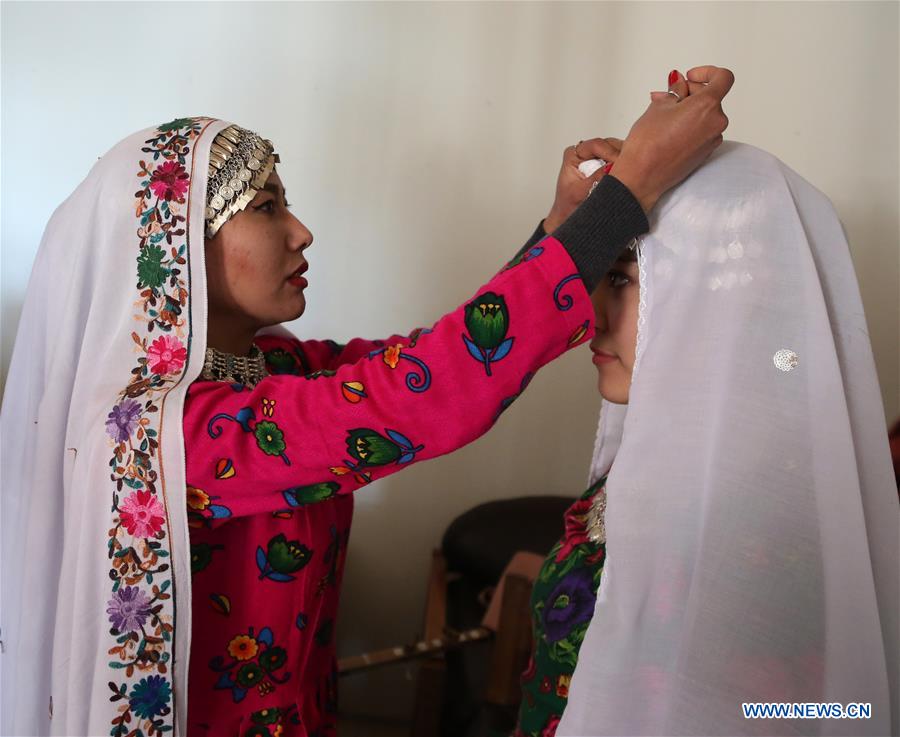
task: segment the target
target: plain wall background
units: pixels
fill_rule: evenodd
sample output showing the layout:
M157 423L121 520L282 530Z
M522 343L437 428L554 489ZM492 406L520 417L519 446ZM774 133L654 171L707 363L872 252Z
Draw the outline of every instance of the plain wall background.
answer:
M303 337L378 337L428 324L463 301L516 251L550 207L562 148L584 138L624 134L647 105L649 89L665 89L668 70L709 63L731 67L738 79L725 104L732 123L726 135L774 153L831 197L847 230L860 283L888 420L900 414L900 236L898 222L898 4L894 2L704 3L2 3L2 376L4 381L32 261L47 219L108 147L135 130L185 115L205 114L232 120L272 138L283 160L280 170L296 214L314 231L306 315L290 328ZM339 653L350 654L409 641L420 628L429 555L453 517L487 499L548 493L574 496L584 489L599 405L594 370L584 347L543 370L490 435L451 456L417 466L359 492L339 625ZM341 681L343 710L405 716L409 707L403 668Z

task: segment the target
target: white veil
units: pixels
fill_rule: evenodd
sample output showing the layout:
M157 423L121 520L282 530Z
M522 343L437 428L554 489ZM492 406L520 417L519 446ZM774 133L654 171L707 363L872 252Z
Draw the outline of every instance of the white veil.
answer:
M693 175L659 202L640 248L641 304L637 359L628 406L604 403L592 471L594 479L613 465L607 484L607 558L593 619L583 643L558 735L568 737L592 735L898 734L898 510L879 389L861 301L844 233L829 200L779 160L751 146L727 142ZM871 703L871 719L744 719L744 702Z
M206 118L182 119L129 136L106 153L48 223L32 272L21 317L2 408L2 681L2 735L104 735L134 732L184 734L191 621L190 580L182 410L187 386L200 373L206 338L204 215L210 142L227 123Z

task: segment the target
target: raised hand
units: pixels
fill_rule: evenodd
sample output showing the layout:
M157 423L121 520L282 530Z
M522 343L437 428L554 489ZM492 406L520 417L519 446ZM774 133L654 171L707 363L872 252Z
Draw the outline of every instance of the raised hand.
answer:
M557 182L555 200L549 213L544 222L544 228L547 233L553 232L581 203L589 194L594 183L604 176L605 172L600 169L588 178L577 168L584 160L601 159L613 164L618 158L622 143L620 138L595 138L581 141L576 146L569 146L564 150L562 163Z
M632 192L645 210L649 211L663 193L680 182L699 166L722 141L722 135L728 124L728 119L722 108L722 101L734 84L734 75L730 70L713 66L701 66L689 70L686 79L670 77L670 90L677 93L659 92L651 93L651 103L643 115L636 121L624 142L613 172Z

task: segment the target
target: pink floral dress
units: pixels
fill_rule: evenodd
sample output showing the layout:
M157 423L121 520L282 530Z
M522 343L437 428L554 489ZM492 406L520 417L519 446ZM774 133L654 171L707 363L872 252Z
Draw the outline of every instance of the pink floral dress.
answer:
M570 255L550 236L512 261L467 303L429 328L381 341L352 340L348 345L274 337L258 338L270 375L254 388L200 380L190 388L184 416L193 581L188 730L191 736L273 735L310 737L335 734L337 681L334 628L353 508L352 491L414 463L453 451L485 433L525 387L537 369L592 335L593 308Z

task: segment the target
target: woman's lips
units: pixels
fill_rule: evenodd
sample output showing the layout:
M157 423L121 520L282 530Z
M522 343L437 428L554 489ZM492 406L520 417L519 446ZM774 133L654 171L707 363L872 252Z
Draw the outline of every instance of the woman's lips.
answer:
M599 365L617 361L617 356L610 354L600 351L595 351L593 356L592 361L595 365Z
M304 264L288 277L287 282L302 289L308 286L308 281L302 276L308 268L308 264Z

